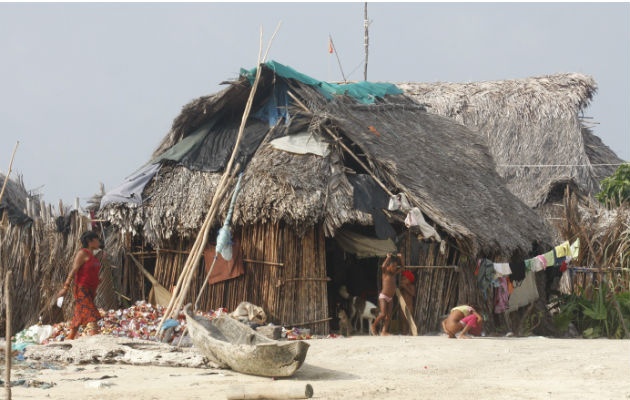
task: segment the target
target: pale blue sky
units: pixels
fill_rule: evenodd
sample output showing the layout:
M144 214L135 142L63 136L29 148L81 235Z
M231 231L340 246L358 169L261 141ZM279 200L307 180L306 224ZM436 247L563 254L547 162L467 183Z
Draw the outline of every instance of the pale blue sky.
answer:
M269 57L317 78L341 80L335 60L328 53L328 33L332 34L346 74L358 67L349 79L362 79L363 37L363 3L151 3L0 4L0 170L6 171L15 140L21 140L13 170L23 174L27 189L43 186L44 200L69 202L78 195L83 202L98 190L99 180L109 190L146 161L183 106L194 98L218 91L220 81L237 77L240 67L253 68L257 58L259 25L265 26L265 44L280 19L283 23ZM509 79L562 72L578 72L593 75L600 88L586 114L596 121L595 133L623 159L630 160L630 3L370 3L368 7L371 24L368 80L382 81L471 81Z

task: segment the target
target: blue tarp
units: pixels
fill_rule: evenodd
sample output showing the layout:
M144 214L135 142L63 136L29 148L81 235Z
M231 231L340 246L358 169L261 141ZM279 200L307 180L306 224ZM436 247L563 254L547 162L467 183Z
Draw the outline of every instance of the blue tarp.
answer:
M328 100L332 100L335 95L346 95L354 98L361 103L368 104L374 103L375 99L387 95L401 94L404 92L396 86L390 83L381 83L365 81L356 83L346 84L329 83L315 79L299 72L288 66L284 65L272 60L264 64L267 67L275 72L279 76L290 79L294 79L308 85L313 86ZM241 69L240 74L247 77L252 85L255 79L256 67L250 70Z

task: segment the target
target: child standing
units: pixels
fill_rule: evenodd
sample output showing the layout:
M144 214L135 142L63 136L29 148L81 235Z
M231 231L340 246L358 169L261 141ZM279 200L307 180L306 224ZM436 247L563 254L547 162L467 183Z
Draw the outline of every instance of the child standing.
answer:
M394 256L390 253L388 253L386 258L382 265L382 289L379 295L379 302L380 312L370 329L372 334L376 336L376 329L379 323L384 319L382 328L380 333L382 337L389 335L388 331L389 325L391 321L393 308L393 298L396 292L396 281L395 276L402 268L402 256L400 253Z

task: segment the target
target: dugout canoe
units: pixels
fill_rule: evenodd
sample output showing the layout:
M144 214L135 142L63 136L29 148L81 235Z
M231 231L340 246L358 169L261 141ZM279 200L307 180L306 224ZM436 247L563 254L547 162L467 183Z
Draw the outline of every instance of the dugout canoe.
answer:
M248 326L228 316L220 316L212 320L195 316L191 310L191 303L184 308L187 323L187 327L195 347L210 360L215 363L221 368L229 368L235 371L247 374L271 377L289 377L303 364L310 344L300 341L278 341L270 339L252 329Z

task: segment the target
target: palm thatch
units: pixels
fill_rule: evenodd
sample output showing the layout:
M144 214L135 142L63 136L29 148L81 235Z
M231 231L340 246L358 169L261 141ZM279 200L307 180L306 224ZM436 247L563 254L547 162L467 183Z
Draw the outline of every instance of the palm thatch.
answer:
M79 238L88 229L89 223L87 218L74 212L69 215L69 228L67 233L58 232L54 219L33 218L32 224L16 225L4 222L0 226L0 309L5 309L4 278L8 270L13 271L11 289L13 310L12 315L12 326L14 333L37 322L41 316L43 323L59 322L59 320L50 320L59 316L54 315L52 305L55 299L55 294L62 288L71 268L74 256L81 246ZM101 270L100 277L104 284L98 287L96 305L108 309L118 307L118 299L112 296L115 284L112 278L110 263L106 262ZM108 235L106 242L109 258L115 265L120 265L120 254L121 246L116 235ZM67 320L71 318L73 304L72 293L68 293L63 309L63 319ZM2 312L0 316L0 330L4 329L6 315Z
M510 190L532 208L549 201L549 195L556 186L572 182L585 196L599 192L599 182L602 176L608 176L614 172L615 166L595 167L590 164L607 163L618 163L622 161L589 130L584 127L580 115L589 103L597 89L596 84L592 77L575 73L567 73L522 79L466 83L402 83L396 84L416 100L427 105L430 112L452 118L465 125L485 138L489 149L496 162L499 175L504 178ZM522 167L522 165L561 165L557 167Z
M32 206L32 211L36 216L40 211L40 196L31 194L25 187L22 177L19 175L14 179L9 178L0 205L0 209L6 210L12 220L25 220L26 218L27 199L29 199ZM3 185L7 175L0 173L0 187Z
M339 96L332 102L327 101L314 87L275 75L271 69L264 68L254 110L266 101L278 81L282 80L310 111L298 111L294 103L290 110L290 120L271 129L246 166L242 187L232 221L237 225L283 221L300 231L322 222L327 236L333 236L336 229L347 223L372 224L371 216L353 208L352 187L347 178L346 173L367 173L329 136L332 131L348 146L354 149L374 173L393 192L405 192L413 203L434 223L471 254L481 253L511 255L516 252L523 254L531 252L533 243L543 244L549 241L539 217L505 188L495 170L492 158L483 140L463 126L443 117L427 113L420 105L404 95L387 96L372 105L359 104L349 97ZM156 177L146 186L142 195L145 201L141 206L118 203L106 205L100 214L125 231L139 233L156 247L174 235L189 237L197 231L220 174L196 171L166 162ZM155 152L157 156L186 137L201 125L211 120L228 121L240 118L249 88L248 80L243 76L218 94L200 98L187 105ZM267 142L271 138L304 130L328 141L331 149L327 156L299 155L273 149Z

